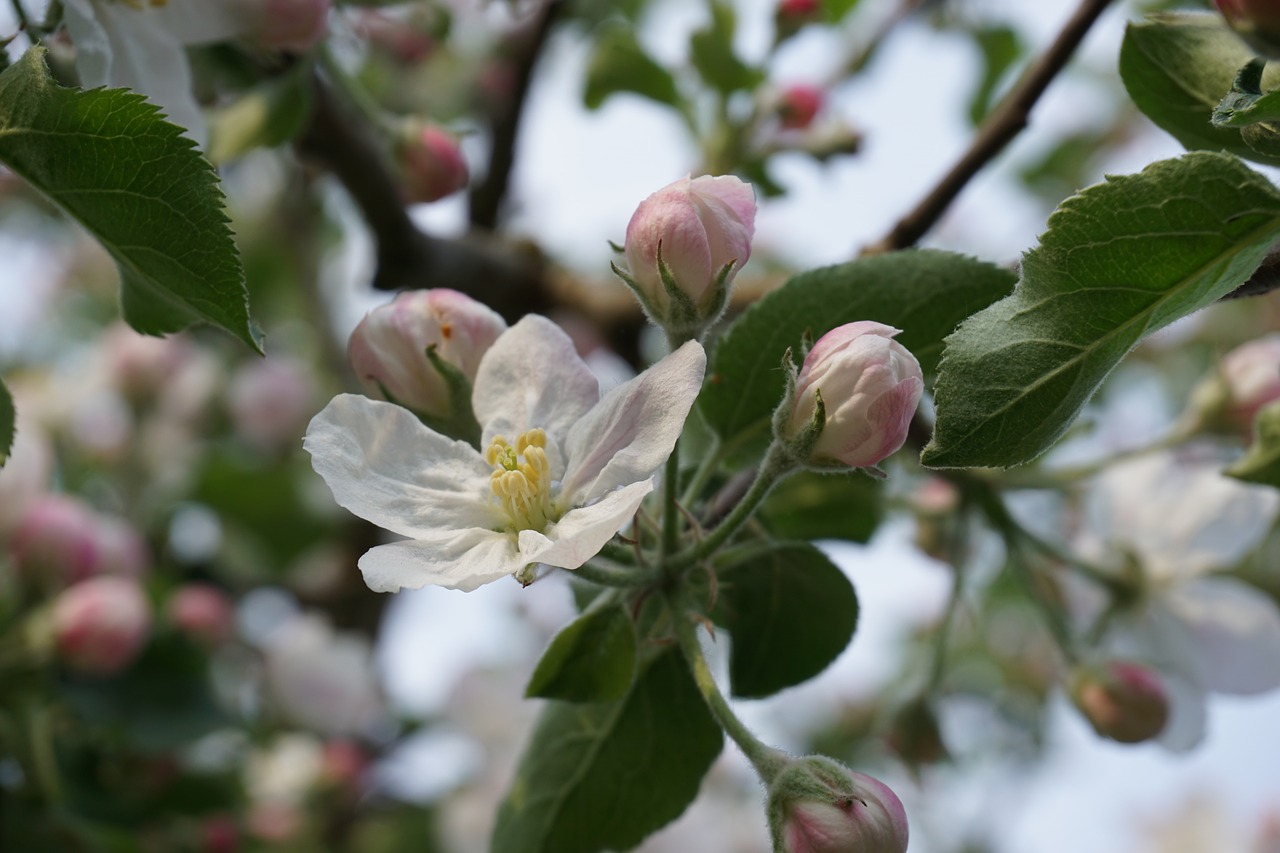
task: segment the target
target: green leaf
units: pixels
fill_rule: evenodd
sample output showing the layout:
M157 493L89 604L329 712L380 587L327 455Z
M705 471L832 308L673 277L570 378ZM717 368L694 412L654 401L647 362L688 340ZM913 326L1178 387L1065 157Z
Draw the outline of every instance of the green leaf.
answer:
M1280 234L1280 191L1232 156L1198 152L1153 164L1137 175L1114 177L1065 201L1053 215L1039 245L1024 257L1021 283L1012 295L973 316L949 337L935 392L937 422L934 437L922 456L924 464L941 467L1014 465L1034 459L1062 435L1106 375L1143 337L1229 293L1251 275Z
M135 93L118 89L74 90L56 86L46 66L44 48L34 47L0 76L0 160L65 210L94 235L111 254L120 269L124 318L139 332L157 335L177 331L200 321L220 326L261 352L261 337L250 319L240 259L229 229L215 172L179 127L164 121L157 108Z
M820 6L824 20L828 23L835 24L841 21L855 8L859 5L859 0L820 0Z
M734 50L733 40L736 29L736 22L734 10L725 3L711 3L712 20L709 27L693 33L690 40L690 57L694 66L705 81L724 96L739 90L752 91L764 78L764 73L743 63Z
M584 105L591 110L598 109L609 96L622 92L631 92L664 104L676 106L680 103L674 79L670 73L650 57L637 42L631 28L611 27L604 30L597 40L587 72L583 97Z
M586 612L559 632L553 639L536 666L526 689L525 697L556 699L578 702L611 701L623 697L632 681L636 666L637 642L635 625L626 609L619 604Z
M858 616L858 602L851 582L823 553L809 543L795 542L774 545L745 561L720 571L718 597L712 619L730 632L730 681L734 696L753 698L765 697L817 675L841 654L853 638Z
M310 115L312 105L311 64L299 61L288 72L260 83L233 102L215 111L210 118L209 158L216 163L224 163L257 148L281 145L290 141L301 131Z
M723 733L709 712L678 650L672 647L648 662L624 699L613 702L584 704L552 702L544 709L508 793L499 810L490 849L495 853L594 853L601 850L627 850L682 813L696 795L702 778L723 747Z
M1189 14L1160 14L1146 22L1129 24L1120 51L1120 74L1130 96L1141 111L1190 150L1228 151L1244 158L1271 165L1280 165L1280 132L1265 125L1254 125L1245 135L1237 128L1215 126L1211 121L1214 110L1232 87L1238 70L1253 58L1253 54L1217 15ZM1264 88L1273 90L1280 81L1280 69L1273 63L1263 78Z
M991 108L997 88L1008 72L1022 55L1023 47L1015 31L1004 26L977 29L971 34L982 55L982 74L969 103L968 118L975 127L984 119Z
M0 466L6 462L12 449L16 428L16 413L13 400L7 388L0 381Z
M883 518L884 512L882 483L859 472L836 474L803 472L787 478L772 491L760 510L761 517L769 531L781 539L808 540L827 538L859 542L867 542Z
M1009 293L1017 279L1011 271L961 255L933 250L909 250L801 273L758 301L730 326L717 346L699 404L709 426L722 439L758 452L767 445L770 418L784 391L784 375L779 366L788 347L798 353L806 332L815 340L835 327L855 321L872 319L904 330L896 339L913 352L927 373L934 371L942 351L942 340L961 320Z
M1280 488L1280 403L1273 403L1261 410L1255 418L1255 438L1247 453L1227 470L1227 474L1242 480Z

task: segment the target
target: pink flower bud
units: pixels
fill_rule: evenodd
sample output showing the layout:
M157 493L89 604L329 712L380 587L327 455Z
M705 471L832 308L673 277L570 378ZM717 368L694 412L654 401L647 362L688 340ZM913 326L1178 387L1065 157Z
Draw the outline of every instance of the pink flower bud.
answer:
M80 500L68 496L47 494L32 502L16 523L10 549L16 565L24 577L56 586L85 579L99 571L100 557L97 541L98 520L94 511Z
M435 346L435 354L443 361L455 367L470 381L474 380L481 358L507 326L502 317L484 305L459 292L447 289L402 292L392 302L369 313L353 331L349 344L349 356L354 370L369 395L378 399L390 399L416 412L433 417L449 417L452 413L448 384L427 356L428 348Z
M811 452L811 461L818 464L836 462L855 467L873 466L901 447L923 390L923 376L917 360L907 349L891 339L901 331L869 320L839 326L822 337L808 354L796 381L796 396L784 437L793 440L811 426L815 413L819 393L825 406L825 421Z
M254 34L255 40L264 47L299 53L307 52L317 45L327 34L327 24L331 0L261 0L259 28Z
M438 126L416 122L409 122L396 147L396 152L405 181L405 193L410 202L425 203L437 201L465 188L469 179L469 170L456 139Z
M317 386L311 370L301 361L286 357L271 357L250 362L237 370L227 390L227 402L235 429L248 443L266 450L296 445L316 407Z
M1162 683L1154 671L1140 664L1114 660L1102 668L1076 668L1068 679L1068 691L1076 706L1099 734L1122 743L1137 743L1157 737L1163 730L1169 718L1169 702Z
M794 18L815 16L819 10L819 0L780 0L777 7L776 14L780 16Z
M1246 430L1250 428L1258 411L1268 404L1280 399L1280 334L1271 334L1243 344L1229 352L1222 358L1220 366L1229 397L1228 416L1237 424Z
M1230 25L1247 44L1261 55L1271 58L1280 58L1280 4L1272 0L1215 0L1217 7Z
M200 848L203 853L236 853L240 848L240 830L234 818L228 814L216 814L203 819L201 827L202 844Z
M798 130L808 128L824 103L825 93L820 87L804 84L796 84L786 88L781 92L776 105L776 111L782 128Z
M136 580L120 577L100 576L80 582L62 592L53 604L52 617L54 640L59 657L71 668L95 675L112 675L124 669L135 659L147 640L151 623L150 606L140 584Z
M211 646L216 646L226 641L232 635L234 618L233 607L230 599L223 591L212 585L204 583L190 583L181 587L169 598L166 608L168 618L176 628L201 643Z
M756 209L754 191L750 185L733 176L702 176L695 179L683 178L653 193L640 204L626 228L625 253L628 278L653 319L661 325L677 321L663 279L659 261L666 266L675 285L691 302L699 323L704 326L716 318L723 307L728 288L750 255Z
M852 771L835 761L821 756L812 756L794 761L777 775L770 786L769 817L775 850L797 853L902 853L907 849L909 831L905 811L899 799L890 788L872 777Z
M97 515L95 533L98 556L97 572L138 578L150 569L150 555L146 542L138 529L126 520L120 517Z

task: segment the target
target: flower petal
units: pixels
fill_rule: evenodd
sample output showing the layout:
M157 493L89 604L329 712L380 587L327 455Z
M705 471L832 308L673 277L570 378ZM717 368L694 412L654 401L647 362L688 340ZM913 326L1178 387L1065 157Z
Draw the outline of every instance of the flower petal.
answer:
M483 429L483 443L486 447L495 434L511 439L531 428L543 428L559 445L573 423L583 416L599 399L599 384L593 373L578 355L568 335L549 319L529 314L500 336L481 360L474 385L473 410Z
M1280 609L1273 600L1259 590L1233 578L1215 577L1181 584L1167 591L1162 598L1168 612L1191 637L1186 649L1194 675L1204 687L1217 692L1239 695L1252 695L1280 687Z
M514 538L507 534L473 528L436 541L418 540L401 541L375 547L361 557L358 564L368 588L376 592L397 592L402 589L419 589L429 584L467 592L513 573L528 563L516 550Z
M595 556L608 541L632 519L646 495L654 489L653 479L646 479L613 491L593 505L571 510L542 534L528 529L519 533L519 549L523 562L540 562L566 569L576 569Z
M1186 752L1201 744L1206 732L1207 710L1207 698L1204 689L1190 680L1176 674L1162 672L1161 676L1169 703L1169 717L1164 728L1157 738L1160 745L1173 752Z
M350 394L337 395L310 423L303 446L311 454L313 467L325 479L339 504L360 517L394 532L418 538L439 538L441 531L480 528L487 531L500 528L506 521L488 501L490 468L471 445L449 439L423 426L414 415L399 406Z
M612 390L589 412L570 429L564 448L568 466L562 484L562 501L572 506L585 504L617 487L646 479L659 469L670 455L702 383L706 361L705 353L700 344L690 341L635 378Z

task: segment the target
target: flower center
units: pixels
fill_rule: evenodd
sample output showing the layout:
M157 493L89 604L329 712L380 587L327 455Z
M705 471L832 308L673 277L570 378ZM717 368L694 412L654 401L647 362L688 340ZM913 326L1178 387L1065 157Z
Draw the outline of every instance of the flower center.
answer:
M502 436L495 436L485 453L485 459L494 469L491 478L491 489L499 504L511 518L514 530L544 530L552 515L550 463L546 452L546 433L541 429L533 429L518 435L514 446Z

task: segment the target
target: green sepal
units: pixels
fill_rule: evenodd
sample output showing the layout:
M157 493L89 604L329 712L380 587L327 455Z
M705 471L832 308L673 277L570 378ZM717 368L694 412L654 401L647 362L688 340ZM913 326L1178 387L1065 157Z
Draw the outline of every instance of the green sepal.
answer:
M1253 58L1237 74L1231 90L1214 109L1211 122L1218 127L1233 127L1240 128L1261 122L1280 122L1280 89L1263 94L1261 87L1262 76L1266 66L1266 59Z
M1227 474L1240 480L1280 488L1280 402L1275 402L1260 410L1256 417L1254 441L1244 456L1226 470Z

